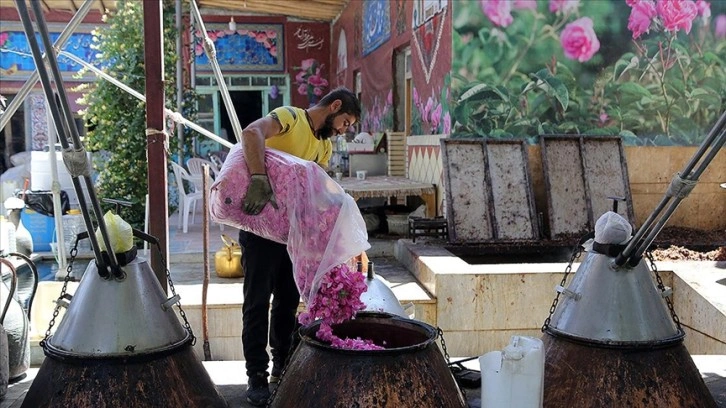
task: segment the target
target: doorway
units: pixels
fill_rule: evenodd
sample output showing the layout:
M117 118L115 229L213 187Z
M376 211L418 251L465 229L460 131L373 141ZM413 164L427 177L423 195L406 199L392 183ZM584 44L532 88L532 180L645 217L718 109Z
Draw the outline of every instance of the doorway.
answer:
M254 121L263 116L263 93L260 91L230 91L230 96L238 118L242 129ZM223 101L220 105L220 114L221 128L226 135L227 140L233 143L237 142L229 115ZM220 91L217 98L222 99Z

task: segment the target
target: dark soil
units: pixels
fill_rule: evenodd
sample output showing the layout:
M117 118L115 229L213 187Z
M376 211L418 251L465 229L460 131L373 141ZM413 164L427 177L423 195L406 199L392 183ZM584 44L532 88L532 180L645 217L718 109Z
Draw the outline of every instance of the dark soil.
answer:
M651 247L653 256L656 261L676 261L680 260L703 261L726 261L726 231L722 230L708 231L682 227L665 227L656 237ZM560 237L556 240L544 240L523 242L518 244L531 250L543 249L549 251L554 247L562 247L569 248L575 245L583 237L574 236L570 237ZM502 247L499 251L509 253L512 249L512 242L488 243L488 248L493 252L498 252L497 248ZM402 236L378 233L370 235L380 239L396 239ZM481 251L481 244L471 246L477 251ZM460 246L462 250L466 250L466 244Z

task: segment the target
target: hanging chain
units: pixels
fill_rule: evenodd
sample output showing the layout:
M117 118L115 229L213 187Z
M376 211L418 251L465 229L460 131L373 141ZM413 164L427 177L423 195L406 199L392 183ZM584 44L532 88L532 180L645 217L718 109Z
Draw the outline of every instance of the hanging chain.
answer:
M172 296L173 297L177 296L175 289L168 266L159 242L156 242L157 249L159 252L162 264L165 265L165 270L166 276ZM196 338L193 333L191 326L187 318L186 314L181 305L180 300L177 300L176 305L182 318L184 322L184 327L190 335L192 340L191 344L193 347L196 343Z
M73 265L78 252L78 237L76 237L73 247L70 251L71 258L67 267L63 285L55 306L53 313L44 337L39 343L41 348L45 349L48 339L50 338L52 329L55 324L55 321L60 312L60 308L67 293L67 287L71 277Z
M570 274L572 269L572 265L577 258L581 255L583 248L579 243L573 250L567 266L565 269L564 275L560 283L560 287L564 288L569 274ZM558 304L561 293L562 292L558 291L554 299L550 308L548 317L545 320L543 325L541 329L542 332L546 331L550 324L551 318L555 311Z
M267 408L271 407L272 403L274 400L278 390L280 387L285 373L287 369L287 364L286 364L281 373L277 383L273 390L272 391L269 398L268 398L265 406Z
M447 365L450 364L450 357L448 353L445 340L444 341L443 330L439 327L437 327L437 332L438 336L440 339L442 349Z
M438 336L440 339L441 347L448 367L451 369L451 366L450 357L448 353L446 343L444 338L443 331L440 327L437 327L437 332ZM467 396L466 391L463 387L459 387L460 391L461 391L465 401L466 401ZM453 371L452 374L453 376Z
M649 249L646 253L645 253L649 261L650 266L655 275L658 289L664 294L666 293L666 289L655 263L652 253ZM677 327L679 331L682 331L680 320L676 313L674 309L673 303L670 295L664 296L666 304L670 312L671 316Z

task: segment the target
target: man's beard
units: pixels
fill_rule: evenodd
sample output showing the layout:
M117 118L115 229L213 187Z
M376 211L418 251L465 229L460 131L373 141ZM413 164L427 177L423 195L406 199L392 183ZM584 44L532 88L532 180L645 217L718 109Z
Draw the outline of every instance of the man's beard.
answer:
M337 130L333 126L333 121L337 114L329 114L326 118L324 123L322 127L316 130L315 135L321 140L326 140L333 136L337 134Z

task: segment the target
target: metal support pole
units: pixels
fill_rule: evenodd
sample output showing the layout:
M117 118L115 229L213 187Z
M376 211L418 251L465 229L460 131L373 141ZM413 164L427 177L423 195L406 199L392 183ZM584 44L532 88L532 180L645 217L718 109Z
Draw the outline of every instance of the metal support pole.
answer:
M34 87L39 79L39 77L37 69L33 71L28 79L15 96L0 117L0 130L4 129L10 119L23 102L25 98ZM86 0L81 6L68 24L64 29L54 44L54 48L58 50L62 48L78 26L89 12L95 0Z
M183 67L182 36L183 31L182 18L182 4L181 0L176 0L175 9L176 27L177 33L176 50L177 54L176 71L177 101L177 112L183 112L182 106L183 104ZM176 130L177 130L178 144L178 160L180 165L183 165L184 145L184 126L178 123Z
M61 110L61 118L65 119L64 125L66 130L65 135L70 135L72 146L64 144L64 162L71 175L75 175L67 160L66 155L73 152L82 154L84 170L82 180L85 184L90 200L90 204L97 218L98 227L105 245L108 258L102 258L108 261L109 272L117 278L122 278L123 272L118 264L116 255L111 248L109 233L103 218L103 212L96 194L95 187L90 177L90 164L86 159L86 151L80 139L80 135L76 126L65 89L55 53L52 46L40 2L30 2L36 18L39 32L44 45L47 50L48 65L53 76L57 94L56 102ZM85 203L85 197L82 201L83 192L80 183L75 187L80 203ZM84 216L84 220L89 234L93 229L91 220ZM99 269L99 273L104 276L105 272ZM102 264L99 258L96 262ZM83 211L84 205L80 204Z
M207 34L206 29L199 10L195 0L190 0L191 13L195 20L199 30L203 35L203 47L208 58L228 114L237 142L241 141L242 135L242 128L229 92L227 88L225 80L216 57L216 50L214 44Z
M163 255L155 251L151 252L151 266L164 291L168 291L166 273L168 269L168 261L164 264L163 259L168 260L168 216L167 163L168 140L164 126L164 84L162 4L160 0L144 0L143 7L144 35L144 55L146 80L145 91L147 96L146 111L146 122L149 206L150 223L149 228L150 234L158 239Z
M672 181L665 195L622 252L614 260L615 265L621 266L627 263L633 266L638 264L643 254L651 244L680 203L690 192L701 175L722 147L726 141L726 113L724 111L697 151L684 168Z
M87 68L93 73L99 77L108 81L141 101L146 102L146 97L113 77L74 55L62 50L59 54ZM233 144L227 140L222 138L207 130L199 125L184 118L180 112L173 111L165 107L164 111L168 118L176 122L191 128L197 132L228 148L232 148Z
M75 134L71 135L75 146L82 146L69 110L65 92L55 56L50 41L42 12L38 3L31 1L38 24L38 28L47 51L48 64L54 77L60 97L56 100L32 24L29 12L24 0L16 0L16 4L34 59L47 101L53 115L54 123L65 151L70 148L68 132L75 130ZM98 267L98 274L105 278L111 273L118 277L120 270L113 251L109 249L107 258L102 257L99 245L94 235L89 235ZM79 175L69 169L74 187L79 199L79 203L84 214L84 221L89 232L94 230L82 189ZM91 182L87 177L83 177L89 188L90 199L97 216L99 229L107 248L110 248L110 242Z

